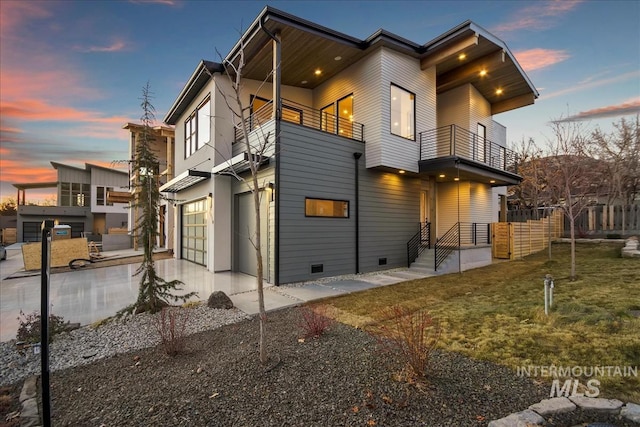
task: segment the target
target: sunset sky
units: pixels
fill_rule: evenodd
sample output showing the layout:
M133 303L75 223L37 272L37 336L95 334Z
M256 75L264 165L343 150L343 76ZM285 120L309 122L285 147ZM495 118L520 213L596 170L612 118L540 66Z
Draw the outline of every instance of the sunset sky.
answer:
M160 121L201 59L220 60L267 3L263 2L222 2L167 0L93 1L23 1L1 0L0 5L0 197L17 196L12 183L56 181L56 175L50 160L83 167L85 162L107 165L112 161L127 158L128 132L120 128L128 121L139 122L141 89L148 80L155 97L153 101ZM495 116L496 120L507 127L509 144L531 136L542 145L550 134L549 120L571 117L585 121L586 127L609 129L611 122L640 113L640 1L506 1L326 2L280 1L267 4L289 13L364 40L380 27L422 45L469 18L505 41L541 94L535 105ZM46 197L46 192L27 191L27 201Z

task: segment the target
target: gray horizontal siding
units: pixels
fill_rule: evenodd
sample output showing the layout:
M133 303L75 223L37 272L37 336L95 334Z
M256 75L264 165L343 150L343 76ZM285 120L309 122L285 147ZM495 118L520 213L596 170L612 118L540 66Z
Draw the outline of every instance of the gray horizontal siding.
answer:
M365 146L358 142L295 125L282 123L280 146L280 180L278 184L280 203L280 283L287 283L320 277L354 273L356 266L355 251L355 169L354 152L364 152ZM364 155L359 161L360 187L360 272L406 265L406 242L415 233L419 217L419 180L399 175L366 168ZM341 200L349 201L349 218L327 218L305 217L305 197ZM310 274L311 264L323 264L324 273ZM378 258L387 258L387 266L378 266Z

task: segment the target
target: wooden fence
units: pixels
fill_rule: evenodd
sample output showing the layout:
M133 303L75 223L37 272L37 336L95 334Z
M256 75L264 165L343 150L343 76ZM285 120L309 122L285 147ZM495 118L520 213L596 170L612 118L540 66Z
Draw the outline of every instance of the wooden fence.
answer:
M0 231L0 241L5 245L10 245L17 242L16 235L16 228L5 228Z
M563 233L563 214L559 211L554 211L551 215L546 218L538 220L529 220L525 222L501 222L492 224L492 249L494 258L503 259L514 259L523 257L546 248L551 240L561 237Z

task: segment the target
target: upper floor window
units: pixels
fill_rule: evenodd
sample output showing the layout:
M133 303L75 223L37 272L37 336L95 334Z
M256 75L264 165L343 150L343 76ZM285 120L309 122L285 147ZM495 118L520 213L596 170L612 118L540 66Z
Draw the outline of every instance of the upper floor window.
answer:
M113 206L113 203L107 201L108 199L108 193L113 191L113 187L107 187L99 186L97 187L96 196L96 204L99 206Z
M390 89L391 103L391 121L390 125L391 133L408 139L415 140L415 94L405 90L391 83Z
M185 120L185 158L189 157L199 149L203 147L206 143L210 142L210 117L211 113L210 106L210 98L208 98Z
M62 182L60 185L60 206L90 206L90 184Z

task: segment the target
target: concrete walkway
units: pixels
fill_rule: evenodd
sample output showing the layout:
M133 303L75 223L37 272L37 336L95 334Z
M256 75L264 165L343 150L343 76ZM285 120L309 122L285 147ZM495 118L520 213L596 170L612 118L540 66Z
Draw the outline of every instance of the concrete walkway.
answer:
M52 274L49 294L52 313L63 317L65 321L86 325L111 316L135 300L138 292L139 277L134 275L139 264L124 265ZM158 274L166 280L180 279L184 284L183 292L197 292L198 297L191 300L206 300L213 291L222 291L229 295L236 307L250 315L258 313L258 298L256 278L245 274L229 272L211 273L203 267L184 260L168 259L155 262ZM268 311L298 305L310 301L364 290L429 276L433 274L415 273L408 269L400 269L382 273L344 276L339 278L324 279L288 286L275 287L265 283L265 306ZM8 247L8 260L0 261L0 342L15 338L20 312L29 313L40 309L41 282L40 275L15 274L23 269L20 245ZM109 258L140 255L140 251L127 250L105 253Z

